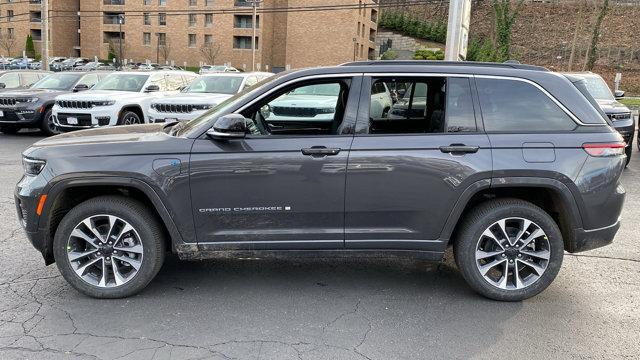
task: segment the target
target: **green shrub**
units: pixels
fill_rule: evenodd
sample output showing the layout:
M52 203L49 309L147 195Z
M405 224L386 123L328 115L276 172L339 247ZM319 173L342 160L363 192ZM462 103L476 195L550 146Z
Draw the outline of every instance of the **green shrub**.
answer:
M381 56L381 60L394 60L398 58L398 53L393 49L389 49Z
M434 50L426 49L420 49L415 52L414 57L415 60L444 60L444 53L443 51L439 49L435 51Z
M379 23L379 27L388 29L399 32L405 35L436 42L445 43L447 28L445 21L441 21L434 23L427 21L408 15L401 11L384 10Z
M25 46L25 53L28 58L35 58L36 53L35 51L35 47L33 41L33 39L31 35L27 35Z

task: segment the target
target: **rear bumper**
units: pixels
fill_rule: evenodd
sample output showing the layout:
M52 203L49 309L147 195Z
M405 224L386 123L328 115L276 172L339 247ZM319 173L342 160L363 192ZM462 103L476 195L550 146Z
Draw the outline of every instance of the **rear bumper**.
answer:
M612 225L602 228L590 230L578 229L574 229L574 234L573 239L566 250L571 253L583 252L605 246L611 244L620 226L620 221L618 221Z

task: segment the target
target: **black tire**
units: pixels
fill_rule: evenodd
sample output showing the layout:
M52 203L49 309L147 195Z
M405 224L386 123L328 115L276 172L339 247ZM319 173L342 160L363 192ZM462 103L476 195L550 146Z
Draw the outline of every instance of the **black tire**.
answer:
M47 136L51 136L60 134L61 132L59 128L53 123L52 109L50 108L45 111L45 112L43 116L40 128Z
M517 199L496 199L480 204L467 215L461 224L454 243L454 254L457 265L467 283L478 293L488 298L501 301L520 301L537 295L549 286L558 274L562 264L564 247L561 233L555 221L543 210L534 204ZM531 220L545 232L549 245L549 258L546 269L537 280L524 288L516 289L502 289L489 283L482 275L476 263L476 248L484 231L501 219L516 217Z
M144 122L137 113L136 113L132 111L123 111L118 120L118 125L128 125L143 124Z
M121 298L133 295L144 289L157 274L163 264L165 253L165 242L162 226L155 215L142 203L120 196L101 196L86 201L78 205L66 214L59 225L54 238L53 251L57 266L64 278L76 289L82 293L95 298ZM87 283L76 274L67 255L67 242L74 228L85 219L96 215L115 215L127 221L137 232L140 236L140 240L143 245L143 256L142 263L137 273L127 282L121 285L112 287L101 287Z
M1 132L5 134L15 134L21 130L21 128L19 127L8 125L3 125L5 126L0 126L0 132Z
M625 152L625 153L627 157L625 166L626 168L629 164L631 160L632 154L632 144L626 147Z

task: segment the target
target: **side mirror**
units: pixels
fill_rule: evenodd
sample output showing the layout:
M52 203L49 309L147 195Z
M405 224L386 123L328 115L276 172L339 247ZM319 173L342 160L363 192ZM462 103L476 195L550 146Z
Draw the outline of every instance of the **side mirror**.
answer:
M206 133L209 138L216 140L243 139L246 135L246 130L247 130L245 117L239 114L228 114L221 117L215 122L213 127Z
M2 89L6 88L6 84L4 83L0 83L0 89Z
M614 95L616 99L619 99L624 97L625 96L625 92L621 90L616 90Z
M146 87L145 92L149 93L153 92L157 92L160 91L160 87L157 85L156 85L153 84Z
M74 87L73 92L78 92L88 90L91 88L88 85L84 84L78 84Z

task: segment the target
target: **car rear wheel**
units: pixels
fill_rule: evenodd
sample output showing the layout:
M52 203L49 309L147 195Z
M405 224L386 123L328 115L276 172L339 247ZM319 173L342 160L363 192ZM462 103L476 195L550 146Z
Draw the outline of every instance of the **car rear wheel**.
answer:
M21 128L20 127L12 126L8 126L4 125L6 126L0 126L0 132L4 133L5 134L15 134L20 131Z
M488 298L503 301L520 301L536 295L548 287L558 274L563 258L563 243L561 233L556 223L545 211L531 203L516 199L498 199L481 204L470 212L463 221L454 244L454 253L457 265L468 284L477 292Z
M54 238L54 256L58 267L64 278L77 290L89 296L97 298L118 298L130 296L144 289L160 270L164 259L164 237L161 225L154 215L142 203L119 196L104 196L88 200L75 207L67 213L59 225Z
M132 111L124 111L121 115L118 121L118 125L128 125L143 124L143 122L139 115Z
M56 135L61 133L60 129L55 124L53 120L52 108L48 108L50 109L47 109L42 119L41 129L45 134L49 136Z

